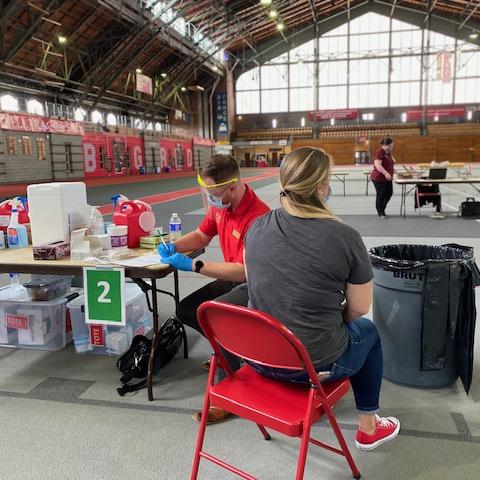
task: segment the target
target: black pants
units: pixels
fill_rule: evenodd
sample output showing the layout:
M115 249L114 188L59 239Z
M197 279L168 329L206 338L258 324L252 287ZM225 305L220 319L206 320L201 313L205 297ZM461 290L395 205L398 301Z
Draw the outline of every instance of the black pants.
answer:
M393 186L392 182L373 181L374 186L376 190L376 208L378 215L385 215L385 209L393 194Z
M177 318L185 325L187 325L196 330L203 335L203 333L198 321L196 312L199 306L204 302L210 300L217 300L237 305L248 306L248 291L246 283L238 284L240 283L221 280L217 280L206 285L188 296L181 301L177 309ZM224 350L223 352L227 360L232 371L237 371L240 367L240 363L239 358ZM223 379L226 375L223 369L218 369L219 379Z

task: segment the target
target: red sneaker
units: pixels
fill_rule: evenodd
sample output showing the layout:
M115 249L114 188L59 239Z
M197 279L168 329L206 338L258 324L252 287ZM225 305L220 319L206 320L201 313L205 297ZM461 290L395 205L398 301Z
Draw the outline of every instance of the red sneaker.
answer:
M376 431L372 434L368 434L359 430L356 435L355 444L358 449L366 451L372 450L380 445L393 439L398 435L400 428L400 421L394 417L380 417L376 414Z

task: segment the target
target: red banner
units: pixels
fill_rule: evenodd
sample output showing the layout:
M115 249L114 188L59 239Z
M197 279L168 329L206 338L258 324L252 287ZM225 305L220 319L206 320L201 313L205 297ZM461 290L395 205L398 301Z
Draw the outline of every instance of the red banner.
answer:
M332 119L343 120L349 120L358 118L358 113L359 113L357 109L336 109L332 110L320 110L316 111L308 112L308 119L311 121L319 121Z
M466 111L465 107L437 107L432 108L428 108L426 113L427 117L462 117L466 115ZM415 110L407 110L406 114L409 121L414 120L418 120L422 118L423 113L423 109L417 109Z
M207 146L213 146L215 145L215 141L212 139L203 138L203 137L194 136L193 139L193 143L194 145Z
M0 129L25 131L32 132L53 133L75 135L85 135L83 123L75 121L54 119L46 117L23 114L15 114L0 112Z
M162 139L159 141L160 149L161 168L169 167L172 171L194 171L193 161L192 142L180 141L168 139Z

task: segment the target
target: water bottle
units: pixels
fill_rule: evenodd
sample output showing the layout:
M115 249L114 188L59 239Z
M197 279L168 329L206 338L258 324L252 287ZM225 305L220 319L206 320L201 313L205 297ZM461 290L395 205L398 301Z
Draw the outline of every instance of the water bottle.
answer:
M105 228L103 216L100 212L97 207L92 207L90 214L89 223L89 235L100 235L105 233Z
M169 228L170 242L173 242L177 240L181 237L182 233L182 227L181 220L177 213L172 213L169 224Z

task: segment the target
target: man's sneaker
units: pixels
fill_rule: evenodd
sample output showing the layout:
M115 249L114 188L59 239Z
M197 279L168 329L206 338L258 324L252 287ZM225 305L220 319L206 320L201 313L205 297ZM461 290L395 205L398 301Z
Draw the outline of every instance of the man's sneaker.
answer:
M368 451L374 449L380 445L393 439L398 435L400 428L400 424L399 420L393 417L380 417L376 414L376 431L372 434L368 434L359 430L356 435L355 444L358 449Z

